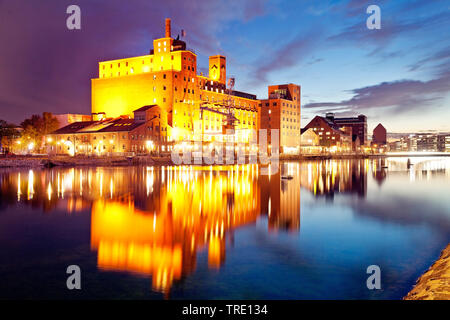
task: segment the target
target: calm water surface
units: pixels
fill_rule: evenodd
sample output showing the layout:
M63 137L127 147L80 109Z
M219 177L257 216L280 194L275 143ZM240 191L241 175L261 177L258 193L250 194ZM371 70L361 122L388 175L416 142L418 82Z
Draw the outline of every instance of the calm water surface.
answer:
M119 167L0 170L0 298L31 298L212 299L400 299L410 290L415 281L434 261L450 240L450 158L412 158L412 168L407 169L407 159L393 158L384 160L337 160L284 163L281 172L269 176L261 175L257 165L222 167ZM82 290L66 290L66 267L73 264L79 265L82 271ZM382 290L371 291L366 288L366 267L374 264L380 266L382 274ZM282 179L283 174L294 176L291 180Z

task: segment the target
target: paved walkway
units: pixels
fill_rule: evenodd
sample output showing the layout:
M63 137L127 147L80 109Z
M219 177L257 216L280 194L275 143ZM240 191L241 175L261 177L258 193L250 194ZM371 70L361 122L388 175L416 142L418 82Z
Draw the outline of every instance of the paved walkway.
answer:
M439 258L418 280L414 287L404 299L407 300L450 300L450 243L442 252Z

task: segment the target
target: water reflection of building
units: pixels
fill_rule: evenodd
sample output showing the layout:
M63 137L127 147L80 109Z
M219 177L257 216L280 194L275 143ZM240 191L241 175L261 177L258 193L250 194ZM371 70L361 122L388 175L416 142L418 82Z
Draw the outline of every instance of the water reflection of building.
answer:
M34 208L41 208L45 212L49 212L56 209L64 210L70 213L76 211L89 210L91 205L89 200L82 196L82 188L79 183L78 178L84 175L82 170L76 170L72 168L59 171L49 170L41 170L29 169L16 171L12 174L7 171L0 173L0 206L5 205L12 205L21 202L29 204ZM81 190L77 193L72 192L72 190Z
M137 169L134 175L137 181L145 181L135 186L133 196L119 200L107 199L95 200L92 208L91 243L92 250L98 250L98 265L100 269L127 271L141 273L151 276L153 289L168 293L173 282L187 276L195 270L198 250L207 249L209 268L218 268L225 262L227 241L237 228L250 224L255 224L259 216L267 213L269 230L299 230L300 222L299 212L300 208L299 179L283 182L279 173L270 177L260 175L257 166L246 165L226 167L168 167L160 170L150 167Z
M289 164L276 174L269 176L261 175L257 165L202 167L183 166L173 167L132 167L32 170L11 174L0 174L2 200L9 199L10 203L24 202L46 207L48 211L58 208L70 213L91 210L91 249L97 252L97 263L100 270L132 272L151 277L153 289L168 294L174 282L190 274L196 269L197 257L200 251L206 250L209 268L220 268L226 260L226 251L238 228L248 225L254 225L260 217L267 218L269 231L283 230L300 231L300 178L298 172L298 164ZM283 180L282 175L291 175L293 179ZM7 196L2 190L9 191Z
M270 176L264 175L260 176L261 198L261 208L262 212L267 213L269 230L299 231L300 227L300 178L298 169L299 163L289 163L281 166L280 170L275 174ZM288 177L289 175L293 179L282 179L282 177Z
M330 198L334 197L335 193L347 193L356 194L361 197L365 197L367 192L367 174L369 167L367 160L328 160L326 161L318 161L302 162L300 165L300 175L301 185L312 191L314 195L319 196L323 195Z
M153 288L165 292L169 291L172 282L195 270L197 249L208 248L208 262L210 267L218 268L225 261L225 234L237 227L255 222L260 212L256 167L235 167L225 173L207 168L170 167L161 171L146 167L144 173L139 170L137 176L143 174L140 180L145 182L138 187L133 197L121 202L110 200L96 200L92 208L91 245L93 249L98 250L98 266L103 269L130 271L152 275Z
M371 164L372 166L372 174L374 179L378 184L380 187L382 184L385 180L387 176L387 170L386 172L387 166L387 162L385 158L381 158L379 159L374 159Z

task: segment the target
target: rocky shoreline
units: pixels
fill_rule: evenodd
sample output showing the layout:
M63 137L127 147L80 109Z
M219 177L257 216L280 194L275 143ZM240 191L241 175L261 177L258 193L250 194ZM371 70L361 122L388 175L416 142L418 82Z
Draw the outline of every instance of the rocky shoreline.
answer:
M441 253L440 257L438 259L417 281L414 287L404 298L404 300L450 300L450 243Z

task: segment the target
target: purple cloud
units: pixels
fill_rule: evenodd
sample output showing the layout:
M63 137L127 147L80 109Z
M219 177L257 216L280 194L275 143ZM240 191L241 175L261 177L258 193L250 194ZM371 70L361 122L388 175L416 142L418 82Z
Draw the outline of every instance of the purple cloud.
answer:
M372 51L371 55L377 52L382 52L382 49L393 40L404 34L408 34L412 35L414 31L422 30L428 28L438 29L440 27L448 25L450 21L450 12L445 11L440 13L419 18L401 20L401 16L393 18L391 17L386 18L382 13L381 22L381 29L375 30L369 30L366 26L365 20L360 21L345 28L340 32L329 37L328 40L335 42L337 44L342 44L342 42L354 42L361 46L374 46L376 51Z
M172 17L172 31L174 38L183 29L187 30L187 45L196 49L197 54L216 54L221 50L219 34L224 25L232 21L246 21L265 14L265 0L247 0L231 3L218 0L189 1L175 0L158 1L136 0L125 1L119 0L98 1L80 0L75 2L81 9L81 30L71 31L66 28L66 9L73 1L45 1L18 0L14 1L0 1L0 85L0 118L18 123L32 114L47 111L55 113L77 112L82 113L90 113L90 79L97 77L98 61L148 54L154 38L164 36L164 18ZM259 8L252 12L251 7Z
M306 34L301 33L297 35L290 41L276 49L263 55L261 59L253 65L257 66L257 67L251 76L252 80L250 81L254 84L266 83L269 74L273 71L280 71L297 65L311 54L317 47L319 43L321 31L317 30L317 29Z
M425 65L431 63L435 63L444 60L444 61L450 59L450 47L447 47L447 48L432 54L424 58L409 66L409 71L415 71L421 68Z

